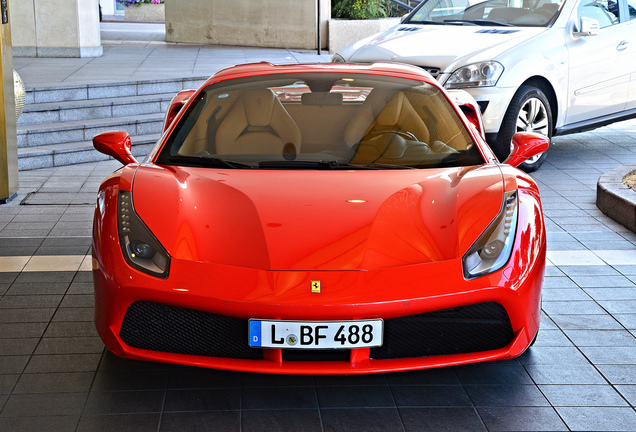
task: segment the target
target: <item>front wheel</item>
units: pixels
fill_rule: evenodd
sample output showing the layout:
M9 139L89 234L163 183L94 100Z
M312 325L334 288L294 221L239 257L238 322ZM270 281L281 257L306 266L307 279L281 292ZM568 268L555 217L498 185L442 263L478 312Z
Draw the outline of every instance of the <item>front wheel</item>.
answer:
M527 85L522 85L513 97L504 118L496 140L492 144L492 149L501 162L506 159L510 153L512 137L516 132L536 132L551 138L553 126L552 113L549 101L543 92L538 88ZM534 172L542 165L546 158L548 152L544 152L527 160L518 167L527 172Z

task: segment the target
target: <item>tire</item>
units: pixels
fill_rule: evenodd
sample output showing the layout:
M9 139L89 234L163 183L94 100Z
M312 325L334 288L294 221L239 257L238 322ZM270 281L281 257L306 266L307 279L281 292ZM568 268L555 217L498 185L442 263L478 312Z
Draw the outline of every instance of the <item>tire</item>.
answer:
M500 161L504 160L509 156L513 134L519 132L536 132L545 135L549 138L552 138L553 123L551 107L548 99L540 89L529 85L522 85L513 97L504 118L496 140L490 145ZM548 152L544 152L523 163L518 167L526 172L534 172L542 165L546 158Z

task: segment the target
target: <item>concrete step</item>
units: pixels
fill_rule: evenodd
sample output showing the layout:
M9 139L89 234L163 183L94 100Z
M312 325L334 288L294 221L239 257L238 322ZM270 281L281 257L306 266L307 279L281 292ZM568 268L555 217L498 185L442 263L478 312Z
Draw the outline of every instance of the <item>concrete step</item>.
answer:
M22 148L18 149L18 167L20 171L61 166L106 160L111 159L110 157L101 153L94 149L91 141L78 142L57 144L33 147ZM160 137L159 133L132 137L132 152L136 157L141 158L148 154Z
M153 95L124 97L114 98L94 99L75 101L29 104L25 108L18 121L18 126L26 126L49 123L55 123L82 120L91 120L101 118L132 117L145 114L165 113L175 93L164 93Z
M37 88L30 88L26 90L26 104L33 104L111 98L152 95L168 93L175 94L184 89L194 89L199 87L209 76L197 77L167 79L144 81L135 81L119 83L110 83L55 87Z
M55 144L90 141L94 135L111 130L122 130L127 132L132 136L155 134L160 133L163 125L164 113L138 115L131 117L122 117L102 119L67 121L68 122L45 123L34 125L22 125L17 128L17 134L18 148L32 147Z

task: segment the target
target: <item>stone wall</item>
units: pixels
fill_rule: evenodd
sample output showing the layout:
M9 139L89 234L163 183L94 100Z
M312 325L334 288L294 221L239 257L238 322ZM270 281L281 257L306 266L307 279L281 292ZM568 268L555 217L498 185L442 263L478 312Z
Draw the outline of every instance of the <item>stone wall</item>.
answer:
M177 42L247 46L312 49L317 49L317 0L242 0L170 0L165 3L166 33L166 41ZM321 4L321 39L323 48L328 45L327 22L330 16L330 0L319 0Z
M93 57L102 55L99 20L98 5L97 1L91 0L21 0L9 2L13 55L20 57Z

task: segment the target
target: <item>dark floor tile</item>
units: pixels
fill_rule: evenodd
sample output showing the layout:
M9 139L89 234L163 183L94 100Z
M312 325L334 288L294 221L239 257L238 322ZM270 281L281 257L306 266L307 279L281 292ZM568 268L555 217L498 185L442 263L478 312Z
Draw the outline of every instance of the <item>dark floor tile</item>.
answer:
M10 323L6 324L0 324L0 339L11 338L38 338L42 336L47 326L47 323Z
M70 295L68 294L64 296L59 308L78 308L94 307L94 295L90 294Z
M565 330L566 329L605 329L609 330L614 329L624 329L611 315L575 315L565 314L567 315L550 314L550 318L560 327Z
M60 337L56 338L43 338L40 342L34 354L82 354L101 353L104 349L103 343L99 337L74 337L70 338L64 337Z
M39 338L25 338L21 339L0 339L0 356L31 355L39 342Z
M65 372L91 372L96 371L102 354L60 354L58 355L35 355L31 357L25 371L27 373Z
M70 283L75 276L76 272L22 272L15 281L17 283L27 283L31 282L38 283Z
M76 416L51 416L49 417L31 417L9 418L0 417L0 430L10 432L41 432L45 431L66 432L75 432L80 417Z
M88 253L90 246L58 246L54 247L46 246L42 246L37 249L33 255L38 256L46 256L69 255L85 255Z
M5 247L0 247L0 256L31 256L37 251L37 246L9 246Z
M510 385L511 384L532 384L532 380L523 367L519 364L507 364L499 362L494 362L490 363L483 363L461 366L455 368L457 374L462 384L467 385L492 384Z
M316 388L319 406L322 408L381 407L395 407L395 403L388 385L383 386L355 386L341 387L337 386L319 387Z
M9 284L13 283L20 273L16 272L0 272L0 283L5 284ZM2 249L2 247L0 244L0 249ZM1 237L0 240L2 240Z
M208 388L241 388L241 374L237 372L209 369L205 368L183 367L178 367L170 371L168 385L168 389L185 389Z
M160 419L160 414L130 414L108 415L82 416L76 432L102 432L106 431L129 432L156 432L158 428Z
M94 322L51 322L44 336L45 338L74 337L98 337L98 336Z
M636 338L626 330L575 330L569 329L565 331L566 335L573 341L576 346L583 347L587 346L596 347L623 347L636 346Z
M542 365L531 364L525 366L535 384L606 384L606 381L592 365L571 365L567 364L557 365Z
M599 370L611 384L636 384L636 364L610 364L608 365L598 365L597 367Z
M162 406L164 399L165 390L151 390L149 391L128 391L106 392L91 392L83 412L84 415L107 414L146 413L158 413L162 411Z
M634 364L636 360L636 347L582 347L580 348L593 364L597 365L606 364Z
M634 385L619 385L615 386L618 391L619 391L632 407L636 406L636 384L632 384Z
M10 283L0 283L0 297L4 295L7 291L11 285Z
M241 389L190 389L188 390L167 390L164 405L164 411L202 411L225 410L237 410L241 408Z
M461 385L460 381L456 373L454 368L435 368L416 371L412 371L386 374L387 381L392 385Z
M12 394L54 393L72 392L74 393L89 392L94 375L94 372L72 372L68 373L52 373L22 374Z
M17 381L20 376L19 374L0 374L0 394L10 394ZM2 405L0 403L0 411Z
M321 409L321 415L324 432L403 432L404 430L400 417L396 408L377 408L373 409L369 408L358 408L354 409Z
M464 387L470 398L475 406L505 407L503 406L530 407L548 406L550 405L546 399L535 385L483 385L479 386L466 386Z
M116 371L104 370L103 371L100 364L100 369L97 374L92 389L94 391L113 391L136 390L158 390L165 389L168 381L168 374L166 371L154 370Z
M479 407L477 410L488 430L492 432L499 431L567 431L567 427L561 420L553 408L545 407Z
M10 396L3 410L0 414L0 417L22 417L45 416L57 416L80 415L86 401L88 393L42 393L40 394L14 394Z
M242 379L242 387L276 387L299 386L314 386L314 378L310 375L286 375L266 374L244 373L241 375Z
M405 432L422 432L426 431L445 432L485 432L486 429L479 416L474 408L399 408L399 413L405 428Z
M541 385L540 389L553 406L579 407L583 406L590 407L606 407L608 406L619 407L628 405L625 401L614 388L609 385Z
M208 431L221 432L246 432L250 430L248 425L244 424L241 428L241 413L238 411L213 411L211 412L164 412L161 419L160 432ZM257 431L267 432L266 428L262 427ZM250 414L254 412L244 412ZM301 428L297 431L305 430ZM296 412L295 415L300 416Z
M588 364L587 359L580 353L576 347L532 347L525 352L519 359L520 363L525 365L530 364Z
M19 356L11 355L9 356L0 356L0 374L11 374L22 373L29 359L28 355Z
M48 323L55 312L55 308L32 309L28 308L21 308L17 309L0 309L0 323L15 323L38 322L43 322Z
M387 377L392 374L365 374L363 375L350 375L346 376L338 375L318 375L313 377L316 386L376 386L387 385Z
M269 411L265 410L253 411L244 411L241 413L242 425L241 432L295 432L299 431L306 432L322 432L319 410L308 409L306 410L281 410Z
M266 389L260 388L243 388L241 394L241 408L244 410L256 410L291 409L300 409L317 408L318 406L314 387L274 387Z
M4 314L6 310L13 309L20 309L31 308L35 309L40 308L57 308L62 299L63 295L5 295L0 302L0 308L1 314Z
M453 406L473 406L463 387L459 386L391 386L391 390L397 407L434 406L446 407Z
M12 284L6 294L9 295L17 295L15 296L26 295L32 296L37 295L61 295L65 294L69 286L69 283L47 283L39 282L17 283Z
M582 431L636 431L636 412L631 408L597 407L557 407L557 411L571 430Z
M73 281L68 289L67 294L71 295L75 295L77 294L81 295L94 294L94 286L92 282L83 283Z
M91 324L94 320L94 307L89 307L85 308L62 308L58 309L52 319L52 321L57 322L80 322L78 321L91 322Z

